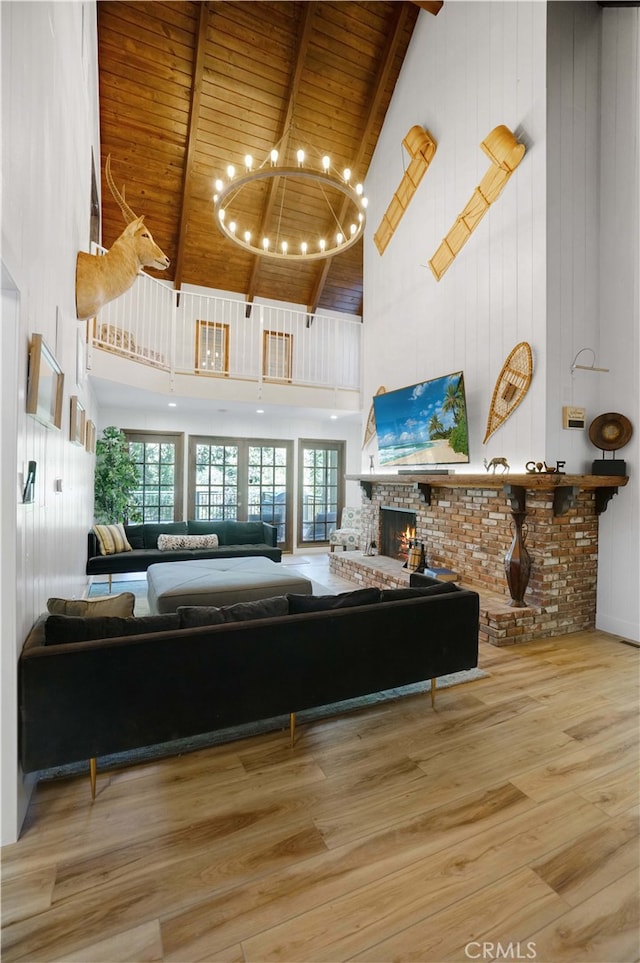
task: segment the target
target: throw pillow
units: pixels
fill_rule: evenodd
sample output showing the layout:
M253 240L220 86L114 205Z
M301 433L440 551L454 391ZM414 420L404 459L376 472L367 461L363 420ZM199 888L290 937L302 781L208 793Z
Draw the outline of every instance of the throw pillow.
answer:
M420 598L420 597L454 593L460 591L458 587L454 583L448 582L438 582L437 584L429 586L404 588L400 589L385 589L381 590L381 601L393 601Z
M181 618L181 627L186 628L242 621L285 616L289 613L289 605L287 597L282 596L273 598L244 602L239 602L232 605L219 607L207 606L179 606L177 611Z
M286 595L272 598L237 603L227 606L222 606L220 610L225 622L233 622L266 618L281 617L289 614L289 603Z
M93 530L98 540L100 554L104 556L130 551L132 547L128 541L125 533L123 524L104 525L98 524L93 526Z
M373 604L378 602L380 598L380 590L376 588L364 588L349 592L341 593L337 595L312 596L289 594L287 597L289 601L289 614L299 614L309 612L321 611Z
M176 613L179 615L181 628L188 628L222 624L224 619L219 608L212 606L179 606Z
M160 534L169 534L173 535L180 534L187 534L187 522L176 522L145 523L141 526L143 535L144 549L157 549L157 541Z
M180 628L180 618L174 613L137 618L103 617L85 618L60 615L50 615L45 624L45 645L63 644L143 634L153 632L174 631Z
M159 534L158 539L157 546L160 551L169 551L185 549L205 549L218 547L218 536L215 534L192 535L186 534L175 535L171 534Z
M134 613L135 594L128 592L118 594L82 599L72 599L50 598L47 602L47 610L50 614L82 617L115 616L124 618L132 617Z

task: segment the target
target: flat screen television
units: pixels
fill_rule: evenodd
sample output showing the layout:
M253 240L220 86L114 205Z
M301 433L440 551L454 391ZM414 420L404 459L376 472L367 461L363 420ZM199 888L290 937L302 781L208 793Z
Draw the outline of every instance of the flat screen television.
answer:
M467 413L463 371L458 372L373 396L373 400L380 465L415 467L429 465L444 465L469 462Z

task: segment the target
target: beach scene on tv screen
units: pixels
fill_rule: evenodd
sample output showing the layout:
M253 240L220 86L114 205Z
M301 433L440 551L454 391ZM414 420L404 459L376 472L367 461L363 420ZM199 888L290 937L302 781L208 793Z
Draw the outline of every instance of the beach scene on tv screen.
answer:
M454 373L375 396L373 400L380 466L411 466L462 463L468 463L469 459L466 403L463 372Z

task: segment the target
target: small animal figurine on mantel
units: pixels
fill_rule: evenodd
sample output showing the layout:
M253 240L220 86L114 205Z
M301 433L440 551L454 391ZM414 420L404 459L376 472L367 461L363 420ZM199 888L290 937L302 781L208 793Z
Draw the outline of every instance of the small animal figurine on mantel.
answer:
M502 473L508 473L510 469L507 459L504 457L494 457L488 462L484 458L484 464L486 471L492 470L493 474L495 474L497 466L502 468Z

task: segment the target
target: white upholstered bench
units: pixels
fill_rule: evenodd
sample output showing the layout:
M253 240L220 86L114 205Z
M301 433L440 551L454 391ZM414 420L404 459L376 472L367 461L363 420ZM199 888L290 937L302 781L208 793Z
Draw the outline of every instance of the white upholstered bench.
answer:
M288 566L284 566L264 557L239 557L241 558L213 559L159 563L149 566L147 573L149 607L151 614L174 613L179 606L207 605L220 606L242 601L252 601L291 593L312 595L312 582Z

